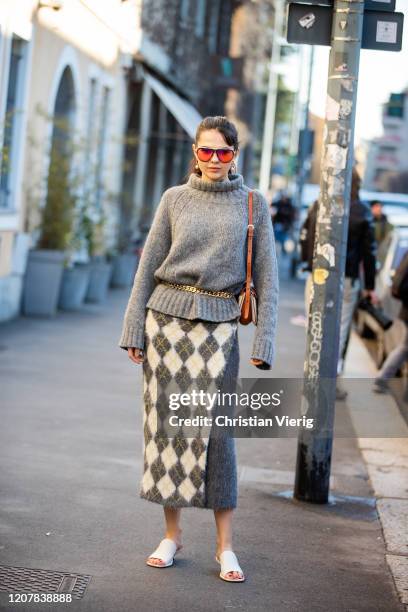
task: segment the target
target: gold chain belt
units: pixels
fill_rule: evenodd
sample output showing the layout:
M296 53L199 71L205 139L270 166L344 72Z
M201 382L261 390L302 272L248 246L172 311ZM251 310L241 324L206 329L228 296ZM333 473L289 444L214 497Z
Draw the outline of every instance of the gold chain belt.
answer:
M196 293L218 297L227 298L231 298L234 294L226 291L216 290L208 290L202 289L197 287L184 284L178 284L165 281L159 281L163 284L172 287L176 289L194 293Z

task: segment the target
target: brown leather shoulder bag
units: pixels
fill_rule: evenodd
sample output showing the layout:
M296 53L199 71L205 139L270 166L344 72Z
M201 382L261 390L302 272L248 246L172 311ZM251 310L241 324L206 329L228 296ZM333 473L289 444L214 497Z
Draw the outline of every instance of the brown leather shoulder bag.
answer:
M252 253L254 229L253 220L253 191L249 191L248 198L248 220L247 241L247 263L246 280L238 298L238 302L241 313L239 321L242 325L247 325L252 322L255 326L257 323L257 294L254 286L251 286L252 274Z

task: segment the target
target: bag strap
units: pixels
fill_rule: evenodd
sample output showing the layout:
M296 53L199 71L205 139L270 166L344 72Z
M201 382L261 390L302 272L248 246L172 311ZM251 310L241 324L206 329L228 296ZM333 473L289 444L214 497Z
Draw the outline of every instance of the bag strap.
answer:
M248 194L248 223L247 234L248 238L247 253L247 263L246 284L245 289L244 312L244 316L249 316L250 300L250 289L252 274L252 251L254 230L253 219L253 192L251 189Z

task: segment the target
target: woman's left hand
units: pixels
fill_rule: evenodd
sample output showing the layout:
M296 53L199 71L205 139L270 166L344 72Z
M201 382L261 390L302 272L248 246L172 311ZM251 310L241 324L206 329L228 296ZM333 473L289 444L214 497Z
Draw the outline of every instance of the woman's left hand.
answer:
M258 359L252 359L250 360L251 364L256 365L260 365L264 363L262 360Z

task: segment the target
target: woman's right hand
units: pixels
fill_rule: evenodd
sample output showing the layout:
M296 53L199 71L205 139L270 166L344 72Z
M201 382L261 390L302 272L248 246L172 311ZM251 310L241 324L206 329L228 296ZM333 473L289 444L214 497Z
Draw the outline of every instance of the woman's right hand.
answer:
M135 363L139 364L143 363L144 359L144 351L141 349L133 347L130 347L127 349L129 358Z

